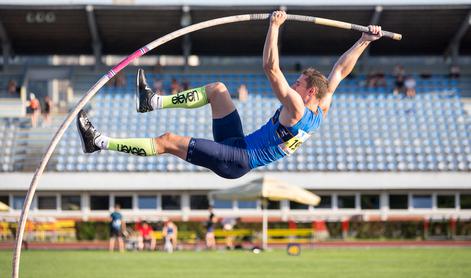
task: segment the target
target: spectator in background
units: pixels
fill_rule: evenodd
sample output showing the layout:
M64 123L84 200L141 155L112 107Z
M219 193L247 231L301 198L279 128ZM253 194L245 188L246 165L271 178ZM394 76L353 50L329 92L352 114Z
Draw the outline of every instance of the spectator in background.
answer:
M226 245L226 249L230 250L234 249L234 235L230 233L233 231L235 225L237 224L238 218L234 218L228 217L230 218L225 218L222 220L223 230L227 233L226 236L226 242L225 240Z
M151 251L155 250L156 242L156 241L153 235L153 229L149 224L148 222L144 221L142 221L140 225L137 228L139 233L138 244L138 249L143 251L146 244L150 244L149 248L150 248Z
M416 82L414 78L410 75L405 79L404 83L406 90L406 96L411 98L415 97L416 93Z
M174 78L173 77L171 83L170 87L170 91L172 95L177 93L180 92L180 85L178 81Z
M118 241L118 245L119 249L120 252L124 252L124 244L123 237L125 233L126 225L122 215L120 212L120 208L121 208L119 204L116 204L114 209L114 213L113 211L110 216L111 220L110 225L110 234L109 247L109 251L112 252L114 251L115 243L116 239Z
M371 71L367 76L367 84L366 84L368 88L373 88L386 87L386 82L384 73L381 71Z
M153 84L153 88L156 93L160 95L164 95L166 94L164 89L163 86L163 81L161 79L155 78L154 79Z
M376 85L376 73L373 71L371 71L367 74L366 79L366 87L371 88L375 87Z
M376 73L376 87L380 87L385 88L387 87L387 83L386 81L384 72L378 70Z
M403 66L399 64L397 65L396 65L393 71L393 74L395 78L394 89L393 91L394 95L405 93L405 84L404 86L405 78L405 70Z
M17 82L14 80L9 80L7 84L7 93L11 96L18 96L19 91L19 87L17 86Z
M207 230L205 238L206 240L206 245L207 249L214 249L216 246L215 236L214 232L215 228L215 223L217 222L217 218L215 216L213 212L213 207L209 205L208 209L209 213L209 217L207 222L206 223L206 230Z
M52 102L49 96L45 96L43 100L42 113L44 120L44 124L45 122L46 126L50 126L52 122L51 119L50 114L52 106Z
M30 93L30 100L28 104L28 112L30 113L31 117L31 125L34 129L36 127L41 109L39 100L36 97L34 93Z
M449 78L454 79L459 79L461 74L460 71L460 67L457 65L452 65L450 68Z
M397 75L395 79L395 86L393 91L394 95L397 95L401 93L404 93L405 89L405 83L404 85L405 80L403 75Z
M237 90L238 96L239 101L244 102L248 100L248 92L247 88L245 84L241 84L238 88Z
M400 76L404 76L405 74L405 70L403 66L399 64L395 66L393 72L394 77Z
M115 77L115 87L120 88L122 88L126 86L126 79L123 73L121 72L119 72Z
M162 232L162 234L164 238L164 251L171 253L175 250L176 250L177 244L178 227L170 220L165 218L164 222L164 226Z
M190 89L190 85L189 81L185 80L182 82L181 90L184 91L185 91Z

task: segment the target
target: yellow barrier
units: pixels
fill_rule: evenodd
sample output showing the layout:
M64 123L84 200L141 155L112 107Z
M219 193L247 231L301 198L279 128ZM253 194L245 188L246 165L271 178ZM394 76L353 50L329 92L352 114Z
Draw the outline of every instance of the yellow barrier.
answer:
M75 230L75 221L73 220L60 220L56 222L56 227L60 229L63 228L74 228Z
M218 229L214 231L214 233L216 238L219 237L224 237L231 236L236 237L240 236L240 237L253 235L252 234L252 230L246 229L227 230L222 230Z
M269 244L276 244L299 243L311 243L314 239L314 229L269 229L267 232ZM223 243L228 236L237 237L241 238L245 236L251 236L255 235L258 231L254 231L247 229L237 229L232 231L220 230L216 230L214 231L216 239L218 243Z
M177 236L179 240L193 240L197 238L196 233L191 231L178 231L178 232ZM157 240L163 240L163 236L162 231L153 231L152 236Z
M311 229L269 229L267 233L269 238L270 237L279 237L298 236L303 237L312 236L314 231Z
M305 244L312 243L314 239L314 229L269 229L267 233L268 237L268 244L278 244L299 243Z
M14 236L11 232L10 228L9 223L5 222L0 222L0 239L3 240L13 239L14 237Z
M55 241L76 240L75 220L58 220L53 222L35 222L29 221L27 222L28 240L41 241L48 241L50 240ZM11 231L17 229L17 223L0 222L0 238L5 239L9 239L14 237Z

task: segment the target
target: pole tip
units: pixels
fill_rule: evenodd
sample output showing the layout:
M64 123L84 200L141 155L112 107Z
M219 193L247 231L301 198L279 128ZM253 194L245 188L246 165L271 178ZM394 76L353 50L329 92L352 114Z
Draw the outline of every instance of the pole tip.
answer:
M395 40L399 40L397 41L402 40L402 35L400 34L395 33L393 36L394 41Z

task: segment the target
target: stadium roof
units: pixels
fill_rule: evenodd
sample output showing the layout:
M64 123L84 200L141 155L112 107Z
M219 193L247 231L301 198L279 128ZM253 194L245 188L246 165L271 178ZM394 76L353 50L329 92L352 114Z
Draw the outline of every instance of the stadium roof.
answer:
M0 4L43 5L80 5L84 4L103 5L119 5L125 4L162 6L163 5L171 5L175 6L184 5L198 6L196 5L213 6L231 6L244 5L248 6L255 5L277 5L292 6L296 5L305 6L325 6L325 1L319 0L260 0L256 1L246 0L228 0L224 1L212 0L159 0L158 2L154 0L0 0ZM470 0L408 0L406 5L443 5L470 4ZM362 6L367 5L377 5L379 1L377 0L331 0L328 5L337 6L347 6L358 5ZM382 0L381 5L404 5L404 0Z
M180 28L184 12L181 5L154 6L147 5L0 5L0 38L2 42L1 49L9 48L13 54L24 55L69 54L92 54L97 44L104 54L129 54L155 39ZM397 5L378 8L372 5L328 6L290 6L286 6L288 13L315 16L339 20L364 25L376 22L385 29L404 34L404 39L399 42L384 39L372 45L370 55L443 55L453 41L458 41L461 46L460 54L471 55L471 30L470 26L471 5L460 4L456 5L403 6ZM246 22L220 26L191 33L192 54L201 55L260 55L262 49L267 27L266 22ZM359 36L357 32L294 22L288 22L282 31L281 38L282 55L337 55L349 48ZM230 15L271 12L279 6L190 6L189 14L193 23ZM183 53L183 39L179 38L164 45L152 53L178 55ZM166 3L192 3L185 1L166 1ZM446 1L426 1L440 3Z

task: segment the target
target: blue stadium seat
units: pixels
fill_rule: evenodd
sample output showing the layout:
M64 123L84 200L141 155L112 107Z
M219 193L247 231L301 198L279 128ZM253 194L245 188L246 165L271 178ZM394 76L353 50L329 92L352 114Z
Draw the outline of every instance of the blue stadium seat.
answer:
M425 81L417 77L417 95L414 100L392 95L391 88L363 88L361 84L365 82L365 75L341 83L328 117L323 124L295 155L261 169L262 171L469 171L471 163L470 127L463 122L465 115L458 91L443 91L457 86L455 82L435 75ZM162 110L153 113L139 114L134 111L133 81L136 75L128 75L126 88L105 87L92 101L90 114L96 126L109 136L124 137L153 137L167 131L203 138L212 138L210 107L190 110L180 109ZM57 151L57 171L207 171L202 168L166 156L155 158L135 158L120 154L103 152L92 156L93 160L83 156L75 128L71 128L66 133ZM165 86L169 86L172 77L188 80L192 84L202 84L221 79L233 92L243 82L249 87L249 100L245 102L234 101L243 121L245 134L251 133L266 122L280 104L271 92L270 86L263 74L158 74ZM5 137L5 126L0 124L0 136L2 146L13 146L14 137ZM291 81L297 79L297 74L288 74L287 79ZM388 87L393 85L392 77L387 77Z

